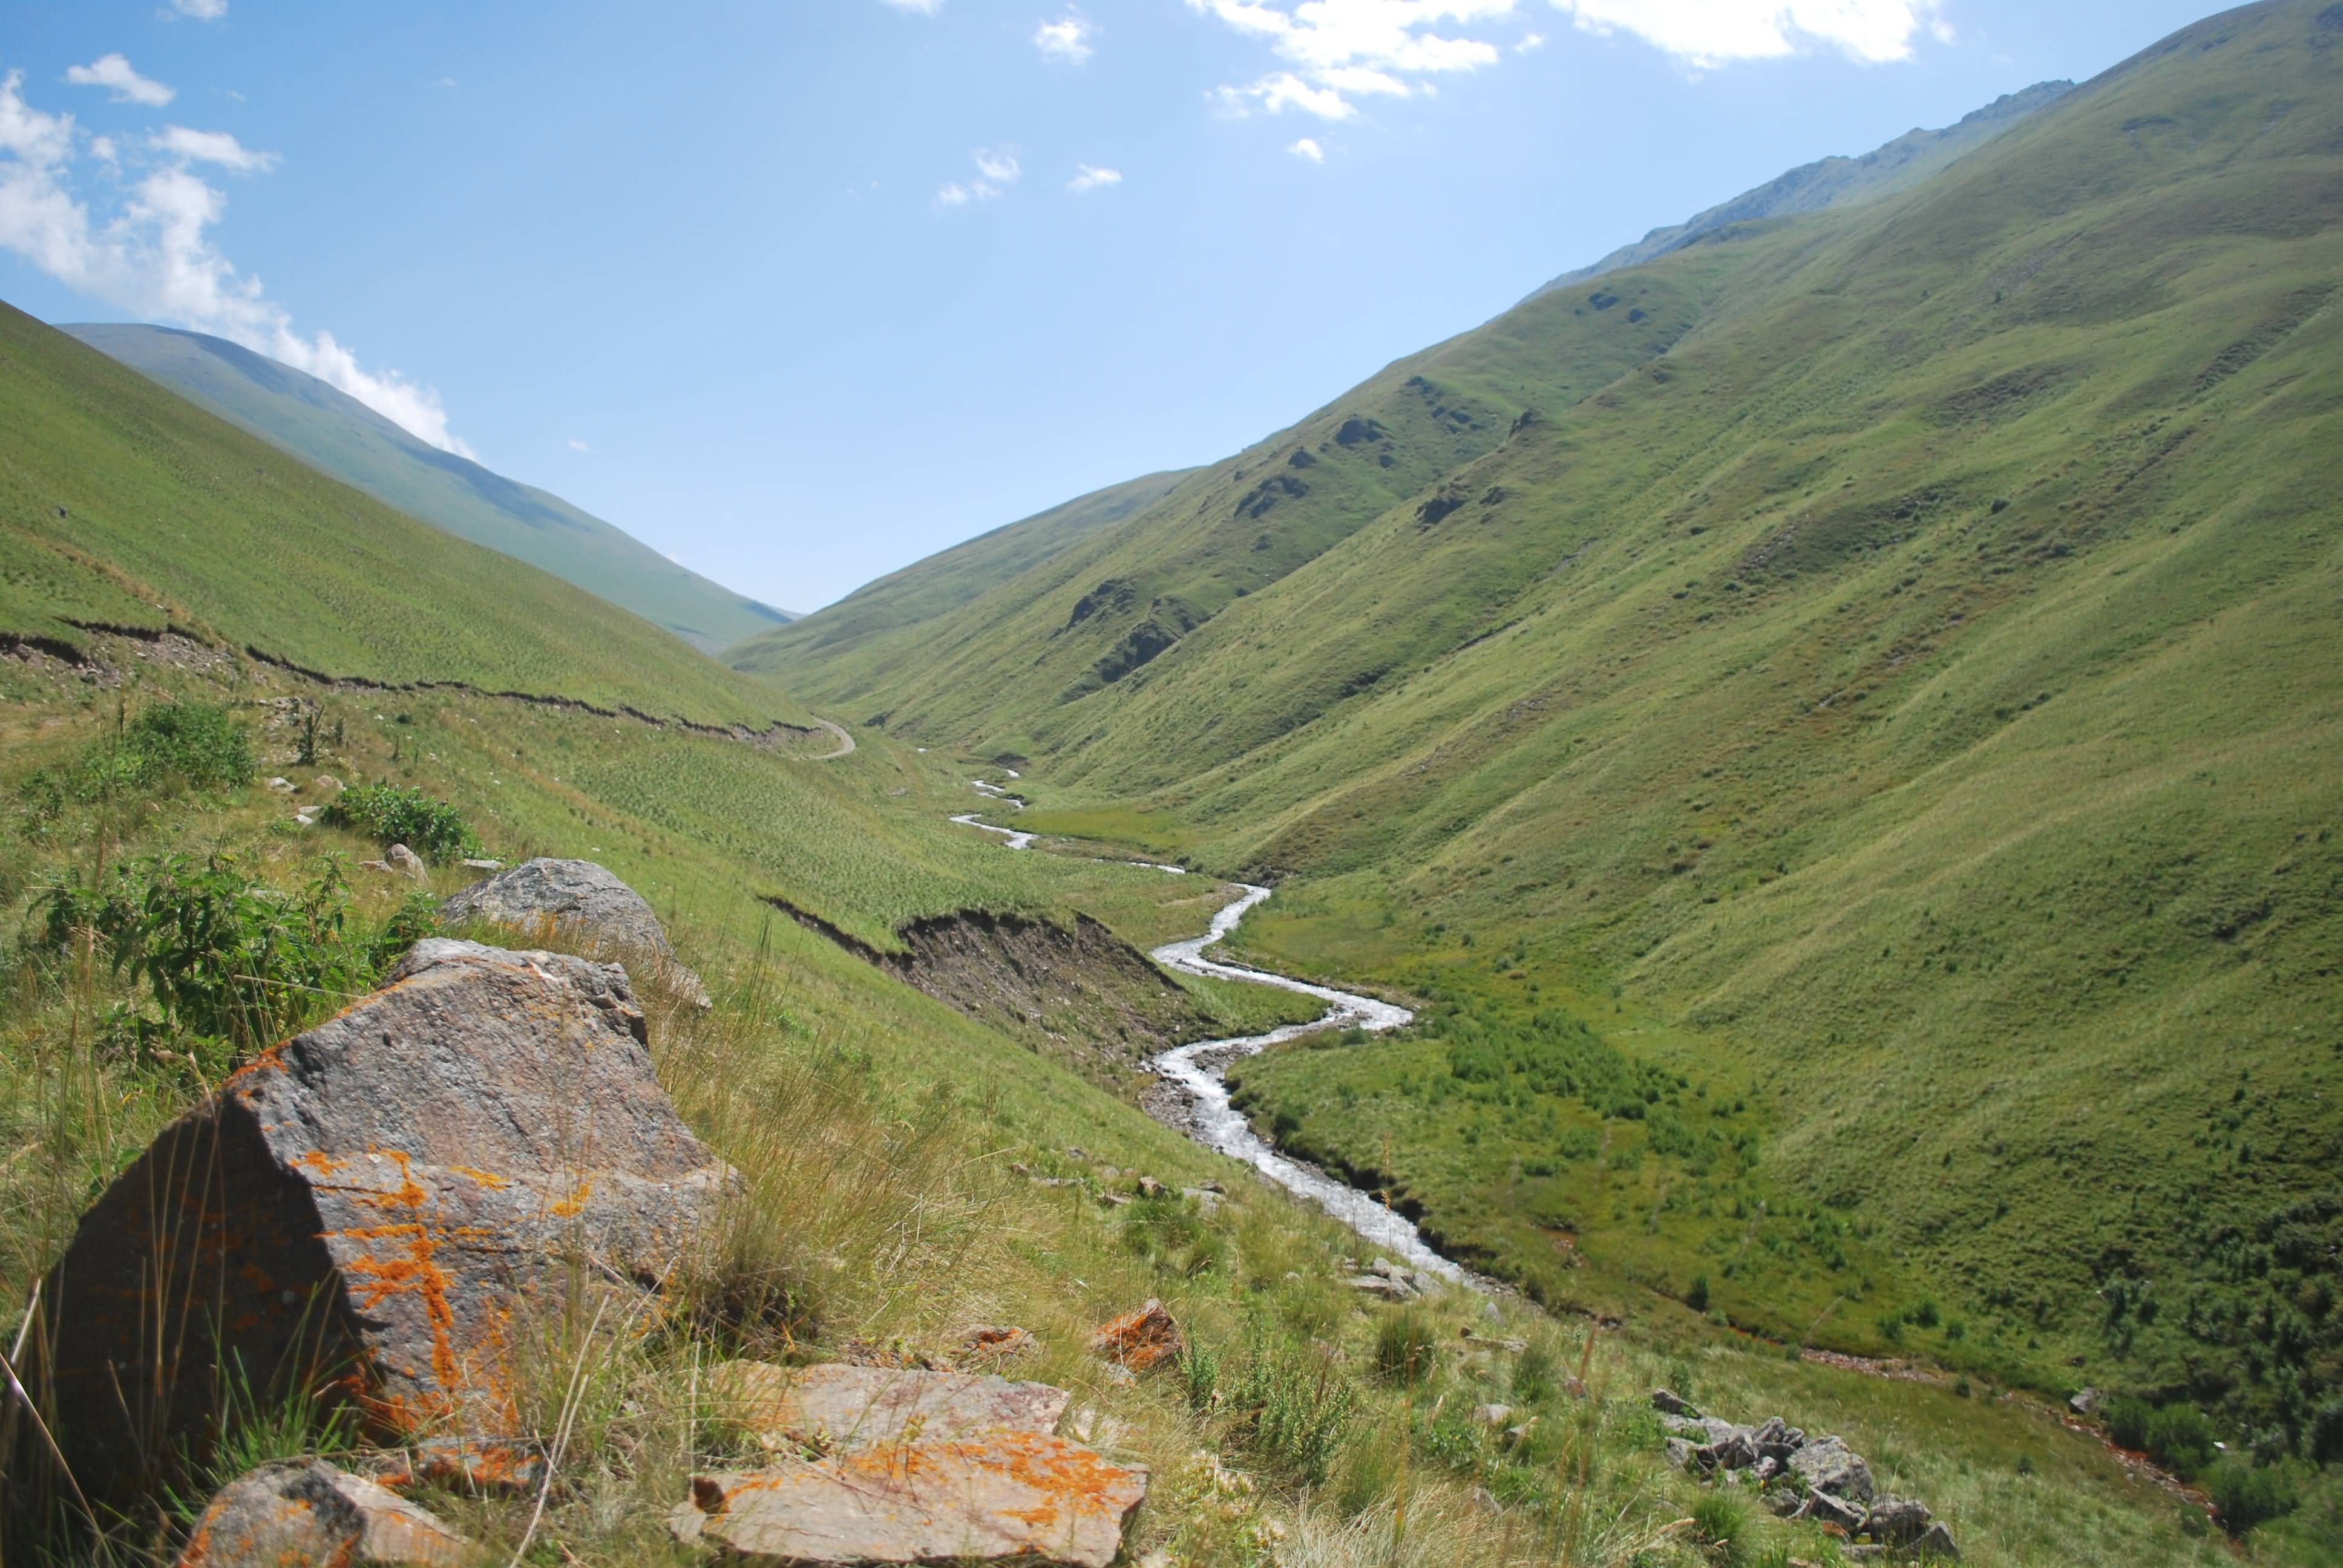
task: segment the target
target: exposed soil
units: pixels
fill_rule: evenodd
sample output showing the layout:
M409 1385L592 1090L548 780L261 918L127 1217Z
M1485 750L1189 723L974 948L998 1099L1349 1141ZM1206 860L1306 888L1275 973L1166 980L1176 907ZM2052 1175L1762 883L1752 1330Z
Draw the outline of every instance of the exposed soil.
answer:
M1017 914L971 910L916 920L897 930L903 950L885 953L816 916L776 898L766 900L809 928L956 1010L1001 1030L1095 1080L1121 1086L1144 1059L1212 1031L1218 1025L1190 994L1101 923L1079 915L1071 930Z

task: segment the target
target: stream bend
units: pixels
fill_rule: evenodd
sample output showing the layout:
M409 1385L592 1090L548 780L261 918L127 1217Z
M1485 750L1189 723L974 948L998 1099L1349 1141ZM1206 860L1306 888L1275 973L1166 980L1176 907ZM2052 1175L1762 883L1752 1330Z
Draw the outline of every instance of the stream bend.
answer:
M1272 1182L1321 1207L1377 1248L1417 1270L1456 1282L1472 1283L1472 1275L1433 1250L1409 1219L1315 1168L1282 1154L1233 1108L1224 1075L1229 1062L1311 1033L1354 1028L1379 1033L1412 1023L1412 1011L1383 1000L1203 956L1273 893L1270 888L1236 883L1240 893L1214 915L1207 933L1153 949L1151 958L1166 968L1202 977L1272 987L1319 1000L1328 1009L1319 1019L1257 1035L1203 1040L1175 1047L1151 1059L1146 1065L1183 1090L1193 1104L1188 1131L1200 1143L1247 1163ZM950 820L1001 836L1010 849L1028 849L1035 836L986 823L971 812ZM980 793L1023 805L997 786L977 784Z

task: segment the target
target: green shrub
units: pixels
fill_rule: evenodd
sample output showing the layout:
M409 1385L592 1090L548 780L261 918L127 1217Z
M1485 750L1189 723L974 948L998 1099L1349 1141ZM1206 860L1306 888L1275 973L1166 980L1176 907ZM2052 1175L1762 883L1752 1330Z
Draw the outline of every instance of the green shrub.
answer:
M2179 1403L2158 1408L2147 1424L2147 1452L2183 1480L2190 1480L2210 1465L2216 1455L2216 1431L2210 1420L2192 1404Z
M427 860L445 862L478 853L478 840L455 808L412 787L402 789L385 782L348 789L326 809L323 819L329 824L364 833L385 844L402 843Z
M1685 1304L1695 1312L1706 1312L1710 1303L1710 1282L1705 1273L1694 1275L1684 1298Z
M2121 1448L2143 1452L2147 1448L2149 1425L2156 1412L2144 1400L2133 1395L2122 1395L2111 1400L2106 1408L2105 1425L2108 1438Z
M175 780L195 789L237 788L249 782L256 769L250 737L225 706L174 700L146 709L126 727L120 748L131 760L142 787L155 789Z
M1439 1338L1427 1318L1412 1309L1403 1309L1388 1313L1379 1324L1374 1356L1376 1370L1386 1381L1404 1386L1417 1386L1427 1381L1437 1369Z
M159 1020L119 1013L115 1025L148 1047L175 1036L174 1053L194 1054L207 1070L236 1055L273 1042L371 987L378 974L435 924L428 899L411 898L377 931L353 928L348 887L337 859L321 857L308 883L291 893L256 882L228 855L216 853L201 861L182 853L120 864L104 884L85 886L78 876L49 890L36 905L42 940L51 952L64 951L83 939L102 942L112 969L143 982L160 1014Z
M2343 1398L2328 1399L2319 1405L2313 1415L2308 1432L2308 1447L2312 1458L2324 1464L2343 1459Z
M1348 1435L1355 1412L1356 1389L1324 1353L1282 1332L1260 1315L1248 1317L1242 1351L1232 1358L1192 1343L1182 1356L1182 1371L1191 1406L1199 1412L1227 1418L1229 1438L1264 1468L1294 1483L1310 1487L1322 1483Z
M1727 1564L1740 1563L1748 1551L1751 1520L1741 1500L1726 1493L1711 1491L1695 1499L1689 1509L1694 1536L1717 1560Z
M2225 1528L2233 1537L2241 1537L2258 1525L2291 1513L2298 1504L2298 1495L2283 1472L2273 1467L2258 1466L2232 1458L2224 1461L2213 1470L2207 1484Z

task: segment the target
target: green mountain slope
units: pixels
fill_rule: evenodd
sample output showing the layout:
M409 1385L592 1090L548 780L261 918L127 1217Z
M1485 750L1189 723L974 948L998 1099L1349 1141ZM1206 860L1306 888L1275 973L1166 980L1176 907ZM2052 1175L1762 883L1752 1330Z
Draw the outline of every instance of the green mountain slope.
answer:
M808 658L835 664L878 638L930 621L1061 553L1081 540L1151 505L1188 475L1184 469L1151 475L1097 491L992 531L868 584L812 618L759 635L725 652L726 660L745 670L775 670Z
M1647 262L1732 225L1847 206L1910 187L2058 100L2073 88L2071 81L2043 82L1975 111L1953 126L1937 129L1916 128L1859 157L1830 156L1798 167L1679 224L1650 231L1642 240L1622 247L1591 265L1560 276L1536 292L1552 292Z
M375 498L471 541L528 562L631 611L710 652L792 618L684 568L621 530L549 493L504 477L467 458L439 449L317 378L217 337L136 323L62 325L62 330Z
M55 329L0 305L0 633L75 644L82 622L156 630L176 623L212 639L331 674L391 683L447 679L713 722L762 724L799 711L774 690L719 665L654 625L513 558L452 538L346 486Z
M1845 210L1728 229L1646 265L1534 299L1485 328L1403 364L1283 436L1191 480L1109 536L920 629L935 659L792 666L792 678L930 743L1027 755L1038 826L1111 823L1225 867L1288 879L1252 940L1287 960L1357 971L1365 956L1435 1003L1424 1032L1348 1052L1272 1055L1244 1072L1255 1111L1329 1160L1383 1180L1452 1240L1556 1296L1584 1292L1578 1262L1688 1296L1769 1332L1890 1350L1917 1332L1932 1355L2180 1389L2298 1432L2343 1376L2333 1230L2343 1121L2343 12L2302 0L2214 17L2090 84L1906 193ZM1353 417L1378 421L1393 464L1362 463L1338 434ZM1262 483L1292 473L1312 487L1240 523ZM1730 1100L1765 1119L1754 1141L1709 1113Z

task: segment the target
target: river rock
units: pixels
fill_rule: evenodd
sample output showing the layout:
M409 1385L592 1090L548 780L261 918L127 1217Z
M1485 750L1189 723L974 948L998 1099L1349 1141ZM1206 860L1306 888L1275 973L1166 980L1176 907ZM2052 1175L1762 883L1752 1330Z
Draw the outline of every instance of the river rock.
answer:
M456 1422L476 1436L516 1432L511 1354L532 1302L560 1305L577 1279L646 1289L666 1277L736 1177L686 1127L653 1076L643 1020L620 968L551 952L517 952L434 938L417 944L377 992L328 1021L260 1055L204 1104L168 1127L92 1207L41 1291L48 1355L31 1372L59 1408L76 1414L58 1433L75 1473L108 1491L150 1489L137 1464L160 1438L205 1445L218 1367L240 1363L256 1399L272 1402L330 1377L375 1436L397 1440Z
M788 1368L756 1362L732 1362L715 1368L709 1379L718 1412L749 1432L769 1451L809 1446L823 1451L865 1448L900 1441L909 1433L928 1439L954 1440L1001 1430L1047 1434L1055 1429L1071 1398L1065 1390L1036 1382L1011 1382L997 1376L845 1364Z
M431 1513L377 1484L317 1459L271 1463L247 1473L222 1489L206 1508L177 1562L177 1568L282 1568L287 1564L378 1565L382 1568L453 1568L470 1560L475 1547Z
M1108 1462L1091 1450L1039 1432L1003 1432L960 1442L925 1438L808 1461L792 1459L754 1473L695 1478L692 1500L669 1517L679 1541L714 1545L749 1562L795 1564L900 1564L1016 1563L1020 1567L1108 1568L1121 1553L1124 1528L1146 1494L1146 1471Z
M1799 1448L1789 1460L1790 1467L1805 1479L1811 1492L1824 1493L1854 1503L1869 1504L1875 1495L1873 1479L1865 1461L1834 1435L1811 1442Z
M619 956L648 960L696 1006L709 1006L709 995L696 974L679 962L649 904L604 867L582 860L538 858L482 880L442 901L438 918L447 925L478 920L527 931L544 927L568 927Z
M1141 1373L1182 1355L1185 1342L1173 1318L1159 1300L1151 1299L1139 1309L1101 1327L1092 1338L1092 1349L1113 1364Z

